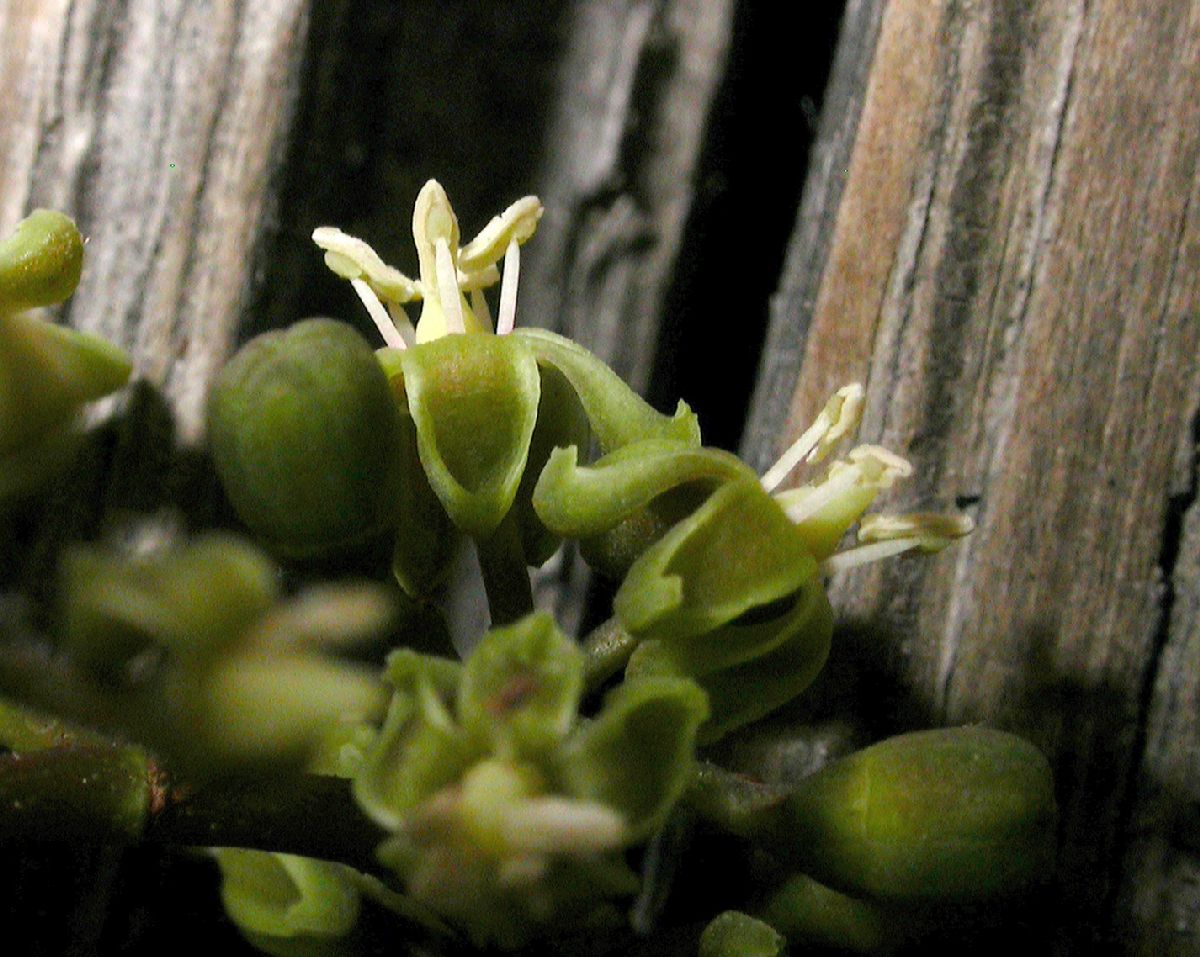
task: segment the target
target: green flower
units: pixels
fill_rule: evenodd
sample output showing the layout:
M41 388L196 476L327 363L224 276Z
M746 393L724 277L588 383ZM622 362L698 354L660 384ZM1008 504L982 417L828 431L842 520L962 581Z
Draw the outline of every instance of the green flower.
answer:
M545 615L536 614L488 633L464 665L400 650L389 659L388 678L395 691L382 731L366 754L355 780L355 796L368 814L394 834L379 850L380 860L395 872L415 900L465 930L476 943L519 947L552 921L559 926L583 918L608 897L632 895L638 884L619 852L645 839L663 820L690 780L696 729L707 711L703 695L694 684L673 677L623 684L592 721L579 717L584 665L582 653Z
M540 520L530 501L538 475L555 448L586 446L590 432L606 452L643 439L669 437L695 445L700 441L695 418L683 403L672 418L654 411L595 356L560 336L541 330L514 330L521 245L533 236L543 208L535 197L525 197L494 218L475 239L460 249L457 220L442 187L430 180L418 196L412 225L420 264L420 279L411 279L384 263L367 243L326 226L312 234L332 270L352 283L388 346L378 353L404 418L411 423L421 466L429 485L453 525L481 543L490 540L511 513L525 563L539 565L556 549L559 539ZM396 576L416 595L438 579L448 553L436 553L425 536L397 543ZM484 290L502 280L494 330ZM439 519L417 514L424 502L405 511L401 528ZM419 299L424 304L415 328L403 307ZM503 277L497 265L503 257Z
M209 535L184 546L129 559L95 547L76 547L63 560L58 631L63 661L70 665L23 675L11 692L16 697L140 741L173 761L186 772L199 776L228 771L301 766L334 725L377 717L384 704L384 690L371 670L339 659L329 652L339 645L376 633L390 616L389 604L368 586L324 586L280 602L277 568L252 546L228 536Z
M126 353L105 341L44 320L26 310L58 303L70 296L79 282L84 244L74 223L63 214L38 209L18 225L13 235L0 244L0 502L30 492L66 462L75 446L77 415L83 405L117 390L127 382L132 366Z
M579 465L574 447L553 452L534 491L533 504L548 530L581 539L584 557L624 577L613 604L620 623L640 644L630 658L627 675L679 675L697 680L708 693L713 714L700 735L705 742L763 716L799 694L814 679L828 654L833 618L824 594L823 577L840 569L913 549L934 551L970 530L970 520L958 515L863 516L879 493L912 472L908 462L877 446L860 446L829 466L826 476L816 483L773 494L776 487L799 463L820 464L857 425L863 390L857 384L838 391L804 435L762 479L730 454L664 438L633 441L588 466ZM860 547L835 552L846 531L860 520Z

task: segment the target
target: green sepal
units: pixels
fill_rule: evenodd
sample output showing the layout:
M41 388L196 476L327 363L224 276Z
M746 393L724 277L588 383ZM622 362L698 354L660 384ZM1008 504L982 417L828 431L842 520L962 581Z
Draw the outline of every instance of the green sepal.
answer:
M416 429L420 459L431 486L455 525L475 538L487 538L511 509L525 468L536 421L541 383L532 352L512 336L450 335L405 350L400 357L405 392Z
M222 873L221 896L226 912L244 935L261 951L286 957L314 957L339 953L338 940L354 928L360 911L361 899L354 872L342 865L287 854L236 848L217 848L213 852Z
M39 319L30 314L0 315L0 454L22 450L49 430L64 427L84 404L111 393L125 385L132 371L132 363L124 351L102 339Z
M511 625L489 631L466 660L458 693L458 714L464 729L500 755L542 756L563 741L574 726L584 682L584 656L580 648L564 635L547 613L534 613Z
M663 415L655 410L639 396L614 372L597 357L569 339L543 329L521 328L506 337L524 342L536 357L539 364L552 366L566 378L577 396L602 451L608 452L637 441L650 438L671 439L699 446L700 432L697 418L681 400L673 417Z
M312 319L255 338L238 352L219 374L209 401L208 428L214 463L229 498L240 519L275 552L299 558L339 550L395 526L401 459L399 419L388 383L368 343L348 325L327 319Z
M554 552L562 540L559 534L547 528L537 513L534 498L540 477L548 460L557 450L572 446L585 447L591 432L584 411L567 379L552 366L541 364L539 370L541 385L537 421L531 442L529 456L513 508L526 562L532 566L541 566Z
M707 633L751 610L789 596L817 574L818 565L784 512L754 479L726 483L692 514L680 522L633 564L614 600L614 610L622 623L632 634L646 639L676 640Z
M460 536L430 485L418 453L417 431L405 392L401 349L385 348L377 351L376 356L388 379L398 412L401 475L395 505L398 526L393 554L393 573L406 594L419 601L428 598L445 579Z
M756 479L754 473L733 455L716 449L696 447L676 440L649 439L632 443L606 455L588 466L578 466L578 450L575 446L554 450L542 472L534 493L534 507L548 528L564 537L582 538L608 531L670 489L691 482L717 483L739 479Z
M626 672L628 680L654 675L670 675L691 678L708 694L711 715L699 731L700 744L710 744L731 731L766 716L804 691L819 673L828 656L832 633L832 612L820 580L810 579L793 599L792 607L771 620L760 622L735 621L706 634L683 641L644 641L632 654Z
M1024 893L1048 879L1054 863L1056 809L1051 770L1044 755L1028 741L1007 733L975 726L910 733L891 738L831 764L801 784L787 801L771 847L821 882L848 893L895 900L956 901L992 899Z
M759 919L738 911L726 911L716 917L706 926L700 938L698 952L699 957L777 957L785 951L787 941L773 927Z
M623 682L609 695L599 716L579 730L567 744L562 759L562 775L570 791L577 797L598 801L616 810L625 819L631 842L646 838L661 825L690 782L694 766L697 730L708 715L706 696L693 681L669 677L651 677Z
M83 262L83 240L74 222L62 213L38 208L19 223L12 234L0 243L0 315L58 303L69 297L78 285Z
M375 821L392 830L399 826L405 814L441 788L457 780L482 753L455 722L450 710L461 676L461 667L457 662L400 649L389 656L385 677L394 690L382 729L365 754L354 781L355 800Z

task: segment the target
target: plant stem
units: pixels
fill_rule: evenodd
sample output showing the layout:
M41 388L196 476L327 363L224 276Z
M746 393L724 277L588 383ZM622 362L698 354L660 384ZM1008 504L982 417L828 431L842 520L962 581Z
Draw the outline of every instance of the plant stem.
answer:
M534 610L532 589L514 512L510 511L488 539L475 539L476 548L491 617L493 625L509 624Z
M0 755L0 844L64 842L94 844L127 843L138 839L151 801L153 770L145 754L132 748L80 746Z
M217 781L198 788L173 788L142 750L126 746L86 744L0 754L0 844L10 846L23 844L70 843L87 845L126 844L142 841L187 846L225 846L284 852L343 862L364 870L375 867L374 850L387 834L362 812L353 799L349 781L334 777L299 775L278 779L248 778Z
M167 795L161 807L149 814L143 837L146 841L173 845L236 847L282 852L340 862L365 870L376 869L375 848L388 835L355 804L348 779L315 775L301 775L281 779L261 778L218 781L193 790L181 790Z

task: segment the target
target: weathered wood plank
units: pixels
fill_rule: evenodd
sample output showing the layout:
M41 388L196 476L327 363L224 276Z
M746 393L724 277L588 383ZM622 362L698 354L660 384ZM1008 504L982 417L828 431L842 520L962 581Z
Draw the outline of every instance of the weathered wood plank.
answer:
M834 588L842 611L893 635L889 663L920 695L934 718L950 722L982 720L1024 732L1045 748L1056 765L1062 806L1060 946L1069 949L1112 931L1110 919L1144 714L1142 689L1158 643L1160 559L1174 454L1188 431L1195 393L1194 356L1200 344L1196 173L1200 152L1200 5L1188 0L1159 0L1132 6L1116 0L966 3L895 0L885 10L828 254L823 259L812 304L792 298L774 320L802 342L787 423L777 445L799 430L833 386L858 378L868 382L869 403L862 436L908 452L919 477L892 505L965 503L979 524L976 534L957 550L932 561L902 562L849 575ZM1159 724L1194 737L1170 754L1195 754L1195 734L1175 716ZM784 289L803 287L805 262L793 262ZM1161 661L1186 653L1189 639L1176 636Z
M132 0L116 4L102 0L18 0L0 7L0 122L7 135L0 147L0 219L10 224L34 205L56 206L75 216L89 241L87 263L79 291L63 312L70 325L106 336L132 351L139 375L164 388L179 413L182 434L191 439L198 435L207 388L234 340L253 273L255 255L270 200L270 186L289 127L295 83L305 44L308 0L259 0L255 2Z
M569 32L571 45L561 63L560 81L536 185L547 209L536 245L530 245L528 280L523 286L524 305L536 323L555 327L596 351L638 389L644 389L652 367L659 320L694 191L694 181L706 120L725 66L733 13L733 0L606 0L573 4Z
M1194 503L1187 514L1170 591L1173 597L1167 642L1162 650L1152 694L1131 828L1132 839L1122 867L1122 889L1118 912L1122 934L1130 944L1129 952L1141 955L1193 955L1200 949L1200 774L1200 667L1200 509ZM1185 493L1195 502L1194 476Z

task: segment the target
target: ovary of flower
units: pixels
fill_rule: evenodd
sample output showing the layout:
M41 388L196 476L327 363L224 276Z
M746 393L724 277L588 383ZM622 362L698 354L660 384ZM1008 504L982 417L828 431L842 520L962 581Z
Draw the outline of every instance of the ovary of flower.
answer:
M418 194L413 217L413 233L418 255L420 278L415 281L385 263L369 245L330 226L314 230L313 241L324 250L327 267L350 282L388 345L398 349L455 333L491 331L491 317L482 290L502 280L497 264L503 257L504 269L495 332L505 334L514 326L521 245L533 235L544 209L532 195L517 201L489 222L476 238L460 248L458 222L443 188L431 179ZM406 302L423 301L421 316L414 328L403 308Z

